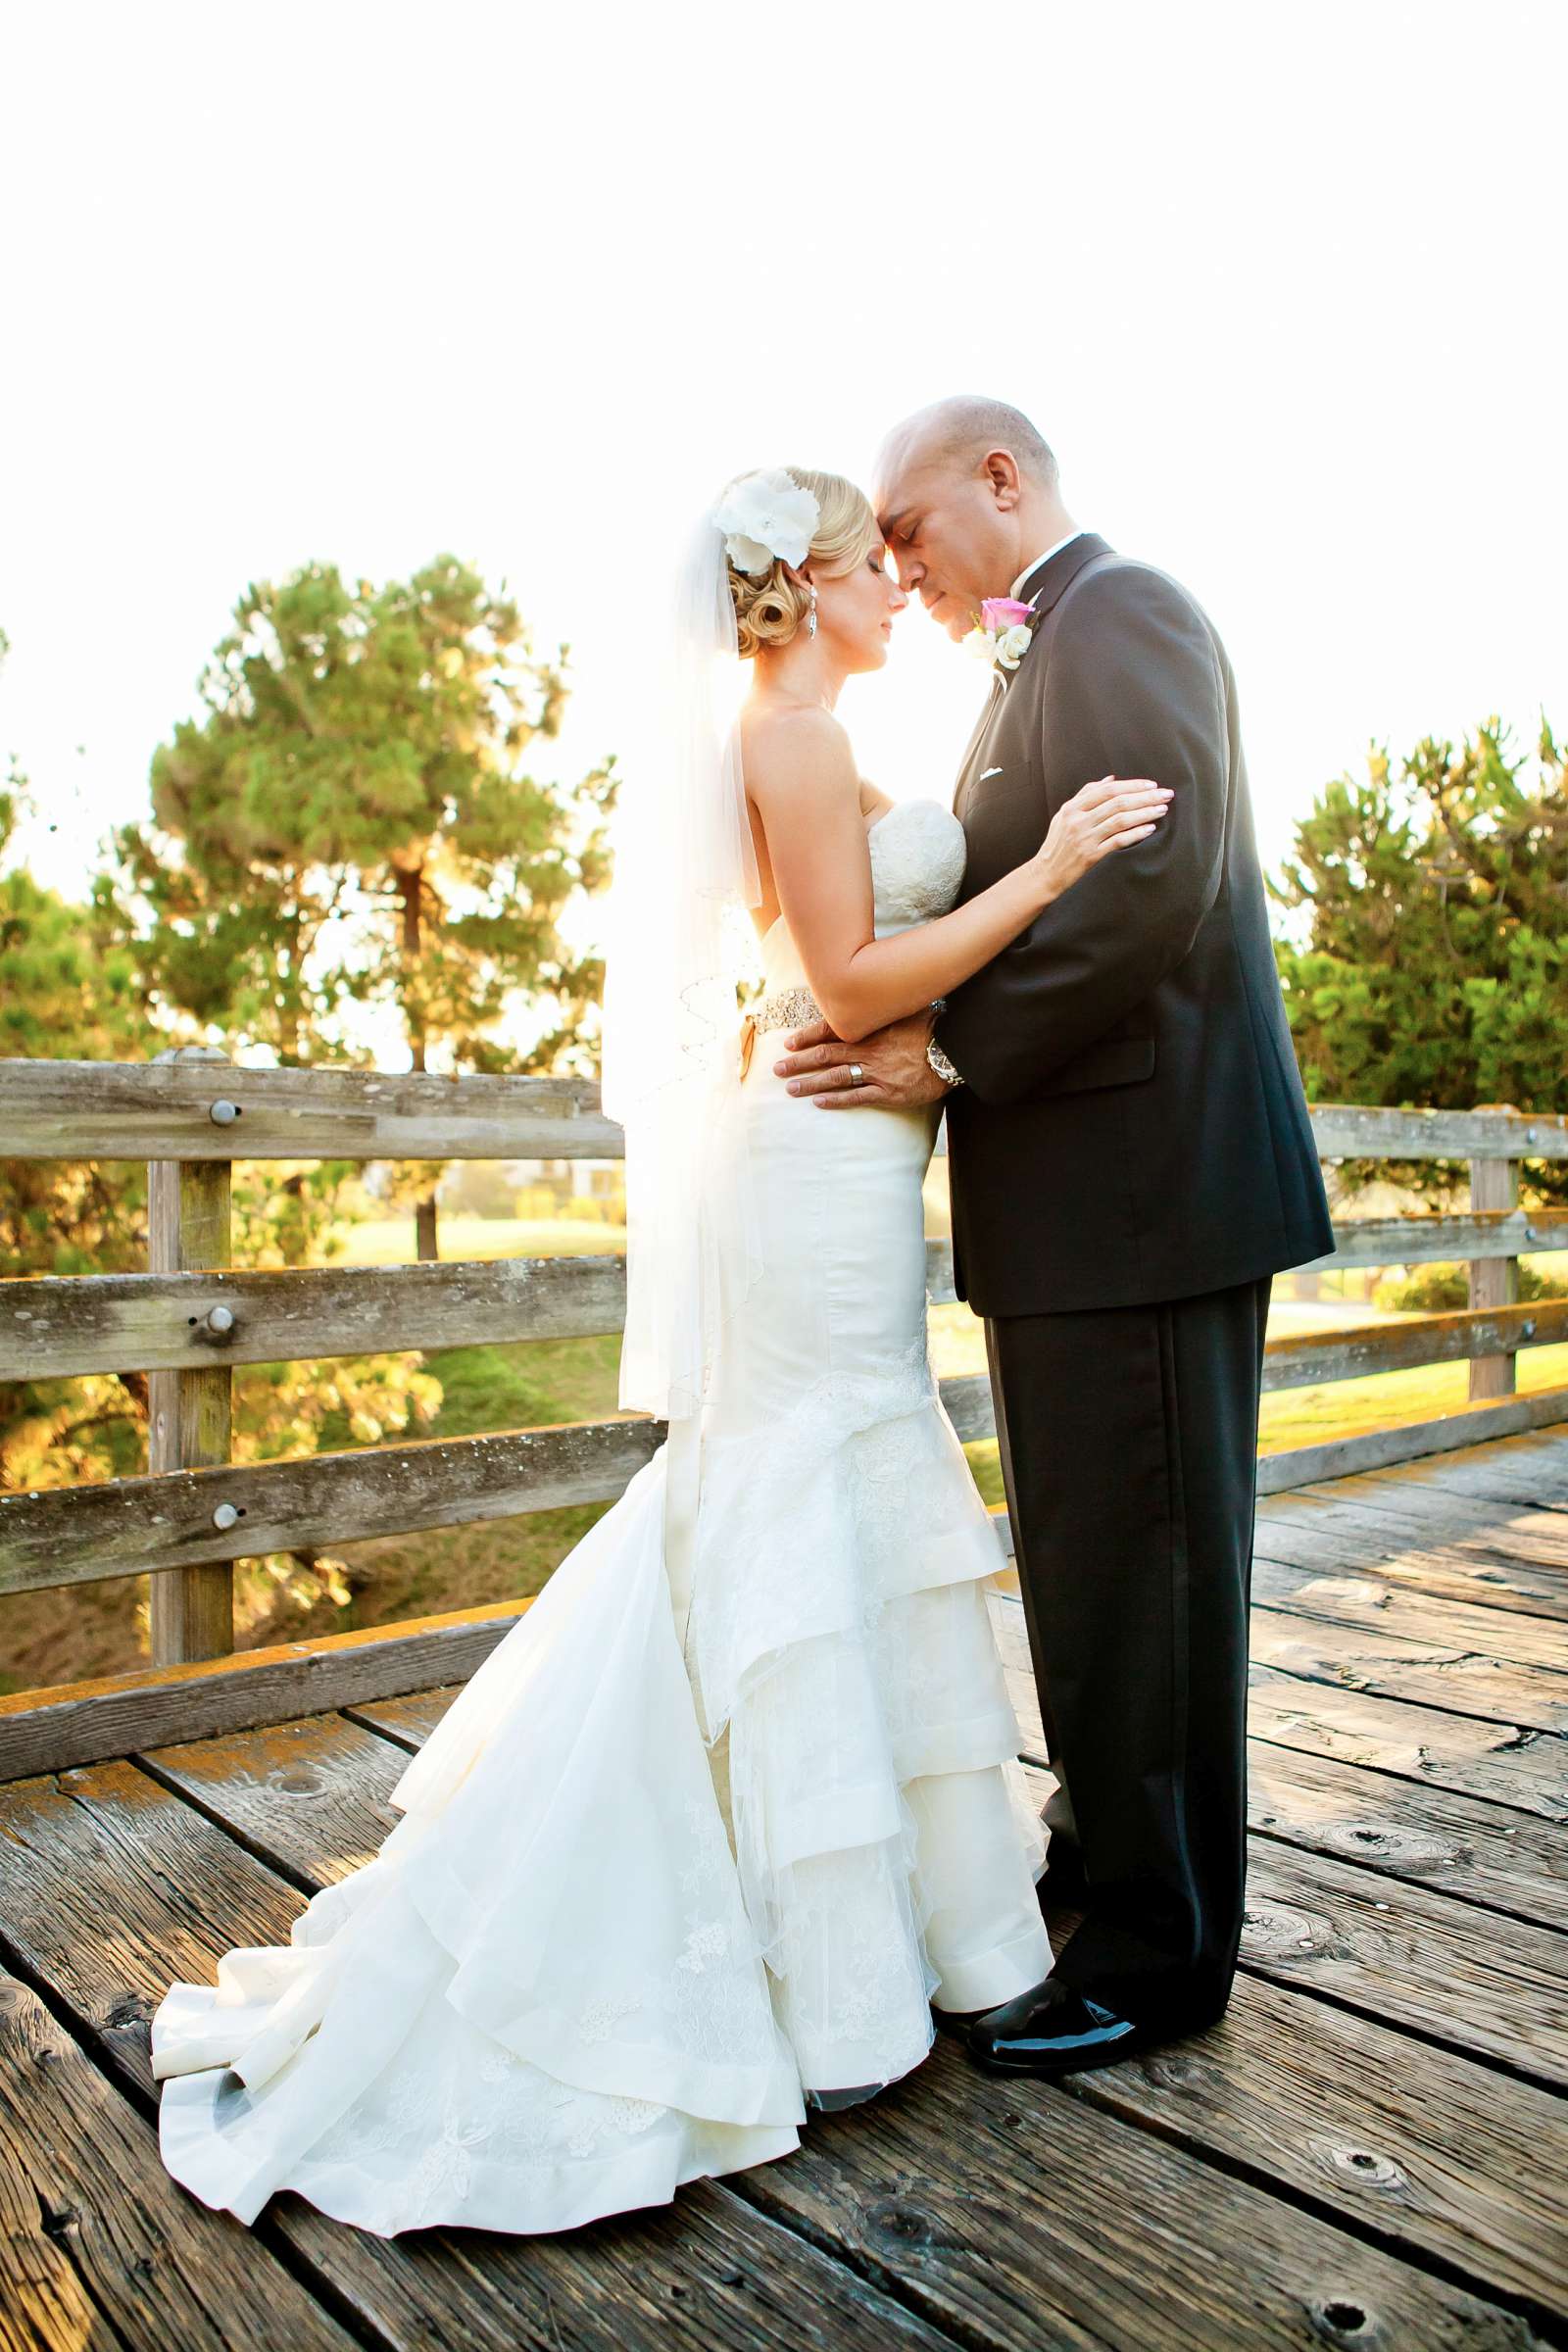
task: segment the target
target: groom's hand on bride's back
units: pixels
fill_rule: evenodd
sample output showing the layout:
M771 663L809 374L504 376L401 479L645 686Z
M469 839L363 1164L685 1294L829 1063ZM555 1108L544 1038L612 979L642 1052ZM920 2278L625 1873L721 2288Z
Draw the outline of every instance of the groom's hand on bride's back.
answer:
M932 1014L924 1011L891 1023L852 1045L840 1040L826 1022L813 1023L785 1035L785 1054L773 1063L774 1071L787 1080L790 1092L811 1100L818 1108L846 1108L870 1105L907 1107L938 1102L949 1090L927 1061L926 1049L932 1033Z

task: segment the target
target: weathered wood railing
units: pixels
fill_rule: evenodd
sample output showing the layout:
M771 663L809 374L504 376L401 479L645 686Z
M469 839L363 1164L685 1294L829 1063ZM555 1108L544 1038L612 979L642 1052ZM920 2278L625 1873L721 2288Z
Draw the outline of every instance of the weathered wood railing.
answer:
M0 1282L0 1377L56 1377L137 1369L150 1374L149 1474L72 1489L0 1494L0 1594L151 1571L153 1674L0 1702L0 1771L124 1751L125 1745L426 1686L470 1670L515 1609L499 1607L230 1660L232 1675L200 1667L232 1651L232 1562L241 1558L612 1499L662 1439L661 1425L630 1418L236 1465L227 1460L234 1364L616 1332L624 1316L624 1267L612 1256L254 1272L229 1265L228 1185L233 1158L619 1157L622 1139L585 1081L388 1074L355 1069L247 1070L196 1049L141 1065L0 1060L0 1157L149 1160L149 1272ZM1329 1268L1468 1260L1469 1309L1269 1342L1263 1385L1273 1391L1469 1358L1472 1404L1441 1418L1263 1457L1259 1481L1266 1492L1568 1418L1568 1387L1514 1396L1517 1351L1568 1339L1568 1302L1517 1303L1517 1255L1568 1249L1568 1212L1518 1209L1519 1161L1568 1158L1568 1122L1498 1109L1435 1113L1331 1106L1312 1114L1325 1158L1468 1159L1474 1204L1470 1213L1339 1222ZM942 1382L944 1402L964 1442L994 1434L987 1380L963 1376ZM928 1286L933 1302L955 1297L949 1245L928 1245ZM244 1695L222 1693L242 1674Z

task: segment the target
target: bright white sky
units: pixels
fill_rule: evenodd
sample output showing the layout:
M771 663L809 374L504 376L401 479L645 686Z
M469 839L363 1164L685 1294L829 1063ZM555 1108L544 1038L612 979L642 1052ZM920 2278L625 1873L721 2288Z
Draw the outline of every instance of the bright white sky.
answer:
M639 568L737 468L783 460L863 474L886 425L951 389L990 391L1026 407L1057 450L1074 515L1181 576L1211 610L1237 664L1265 857L1277 861L1315 788L1381 737L1396 749L1500 710L1528 737L1543 704L1568 731L1568 507L1562 452L1568 354L1561 120L1568 43L1563 0L1312 0L872 9L853 0L654 7L271 0L267 9L116 3L12 12L0 40L0 193L7 224L0 408L0 620L15 648L0 689L0 751L19 754L43 807L24 847L42 876L75 890L103 828L144 808L149 753L179 714L244 583L318 557L379 578L450 549L510 583L544 640L572 642L577 693L556 769L569 774L619 744L643 648ZM894 794L949 794L984 674L912 610L886 671L844 697L864 772Z

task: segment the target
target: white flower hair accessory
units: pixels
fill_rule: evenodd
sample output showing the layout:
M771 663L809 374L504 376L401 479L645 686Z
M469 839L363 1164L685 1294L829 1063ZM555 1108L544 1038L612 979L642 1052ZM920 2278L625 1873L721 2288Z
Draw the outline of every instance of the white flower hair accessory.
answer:
M726 488L710 518L725 535L725 551L736 568L750 576L761 576L777 559L798 566L807 557L821 514L817 499L781 467L741 476Z

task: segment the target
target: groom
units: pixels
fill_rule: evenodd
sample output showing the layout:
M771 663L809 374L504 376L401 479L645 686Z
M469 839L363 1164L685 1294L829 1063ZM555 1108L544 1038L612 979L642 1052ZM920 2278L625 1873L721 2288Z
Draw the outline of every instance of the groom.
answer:
M1083 1910L1047 1983L971 2024L970 2048L992 2068L1051 2075L1109 2062L1216 2020L1229 1998L1241 1931L1245 1876L1248 1628L1262 1349L1272 1274L1333 1249L1329 1213L1272 956L1230 666L1212 624L1177 582L1076 526L1061 501L1054 457L1025 416L1000 402L958 397L896 427L880 457L875 504L900 578L956 640L972 629L983 599L1009 597L1030 606L1030 640L1011 669L998 665L958 778L956 806L968 841L963 902L1036 851L1059 806L1092 778L1151 776L1175 790L1168 816L1148 840L1100 863L939 1008L846 1047L823 1025L793 1033L778 1070L834 1108L946 1102L956 1292L983 1317L1005 1490L1049 1755L1057 1780L1044 1899Z

